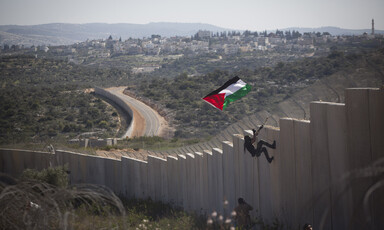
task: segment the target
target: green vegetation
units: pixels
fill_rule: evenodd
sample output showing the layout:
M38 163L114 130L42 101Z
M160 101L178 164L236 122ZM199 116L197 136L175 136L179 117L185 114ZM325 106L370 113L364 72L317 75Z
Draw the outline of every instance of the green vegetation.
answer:
M0 99L2 102L0 105L0 143L37 142L41 142L48 139L65 137L68 138L73 138L84 132L104 130L104 136L113 135L119 125L117 118L112 116L115 111L112 107L105 103L100 99L88 93L81 91L67 91L59 86L51 87L11 87L4 87L0 92Z
M88 88L98 86L106 87L118 85L124 85L133 78L130 74L122 70L111 68L94 68L78 65L61 60L38 58L33 57L35 56L19 55L14 56L4 56L0 58L0 64L1 74L0 85L2 88L14 86L15 87L29 87L37 85L40 87L50 87L59 86L64 90L72 90Z
M383 50L365 54L356 54L346 55L342 52L335 50L328 57L314 58L310 58L288 63L279 62L274 68L266 67L229 72L216 70L203 76L190 77L185 73L171 79L165 78L158 78L146 79L140 82L141 83L127 88L138 96L152 99L153 103L162 105L172 112L175 123L177 127L176 136L180 138L203 137L208 137L216 134L221 130L225 129L228 125L254 113L264 109L268 111L278 103L288 98L298 91L312 84L317 80L336 73L349 73L365 70L380 74L380 69L384 69L384 58ZM239 76L246 82L252 85L252 90L247 96L236 102L236 105L229 105L224 113L213 108L202 100L201 98L223 84L227 80L236 75Z
M0 86L0 144L4 144L28 142L39 143L49 140L58 141L73 138L82 133L98 131L103 133L101 137L115 136L120 126L115 109L94 95L85 92L86 87L107 86L113 82L126 81L130 76L122 71L110 69L92 69L67 63L63 61L40 59L28 56L1 57L0 66L1 71Z
M269 53L267 57L260 54L250 53L222 57L210 54L195 56L146 57L142 56L117 56L107 60L111 62L118 61L115 69L111 63L104 65L76 65L63 60L39 58L22 55L0 57L0 145L27 143L64 142L86 132L99 132L101 137L116 137L120 127L118 122L117 111L93 95L85 92L87 88L98 86L105 87L127 85L130 92L154 104L162 110L172 126L176 128L175 139L207 140L234 122L261 110L270 110L280 102L290 97L296 92L309 86L319 79L335 74L351 74L364 71L368 73L381 74L384 66L383 49L372 51L363 49L359 52L345 53L340 47L331 47L332 52L328 56L302 59L295 58L291 59L289 53L281 56L277 53ZM252 86L252 90L248 95L227 108L225 112L218 111L200 99L229 79L237 75ZM140 66L160 64L161 68L151 73L133 75L128 70L120 67L124 62L136 65ZM184 145L184 141L169 142L163 145L164 140L158 139L155 144L145 144L146 148L155 149ZM128 143L142 149L142 143L155 140L139 140L140 144Z
M0 229L7 229L101 229L154 229L158 228L165 229L206 229L206 219L202 217L186 213L179 209L168 204L153 201L149 199L143 200L134 199L128 200L121 200L111 191L105 187L93 185L84 185L68 186L68 178L65 166L56 168L51 168L40 171L29 169L24 171L19 180L3 175L0 179L0 206L2 213L0 220Z
M67 170L67 166L63 167L60 167L43 169L42 171L38 171L34 169L28 169L24 170L21 176L21 180L34 180L38 181L42 183L47 183L56 187L62 188L66 188L69 184Z

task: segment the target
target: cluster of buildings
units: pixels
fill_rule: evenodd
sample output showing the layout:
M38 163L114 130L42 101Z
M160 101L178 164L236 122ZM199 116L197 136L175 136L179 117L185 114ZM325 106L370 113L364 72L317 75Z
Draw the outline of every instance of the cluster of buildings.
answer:
M165 55L188 54L218 53L228 55L246 52L264 51L274 49L285 49L289 50L294 49L303 50L314 49L316 44L324 44L328 42L335 42L341 38L328 35L323 35L319 37L311 35L306 35L291 39L271 34L267 36L261 35L261 36L253 34L247 35L234 34L214 36L208 31L199 31L194 37L177 37L163 38L159 36L153 36L149 38L137 39L129 39L124 41L118 40L113 40L111 37L105 40L96 40L88 41L74 45L78 49L82 49L86 48L88 50L87 54L91 57L108 57L112 55L135 55L139 54L152 55Z
M98 58L107 58L116 55L136 55L140 54L149 55L164 55L217 53L227 55L238 54L244 52L254 52L272 50L284 50L309 51L318 50L324 48L324 44L341 43L345 43L354 40L375 39L378 35L346 36L333 36L328 33L307 33L301 34L296 31L287 31L283 34L282 30L267 34L267 32L261 33L245 31L241 34L238 32L224 32L215 34L209 31L198 31L194 36L188 37L172 37L168 38L157 35L152 35L151 37L139 39L135 38L130 38L124 41L120 39L113 39L111 35L108 39L91 40L67 46L34 46L27 48L17 45L9 46L5 44L2 48L2 52L24 50L26 49L32 52L41 52L50 53L61 56L84 56Z

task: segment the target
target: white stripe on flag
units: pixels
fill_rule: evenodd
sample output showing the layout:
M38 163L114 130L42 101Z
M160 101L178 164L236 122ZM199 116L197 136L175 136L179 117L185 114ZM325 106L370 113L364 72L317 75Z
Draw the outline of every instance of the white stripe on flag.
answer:
M238 80L237 82L231 85L225 89L219 92L221 93L219 94L224 93L225 93L225 97L226 97L234 93L245 86L246 86L246 83L241 80Z

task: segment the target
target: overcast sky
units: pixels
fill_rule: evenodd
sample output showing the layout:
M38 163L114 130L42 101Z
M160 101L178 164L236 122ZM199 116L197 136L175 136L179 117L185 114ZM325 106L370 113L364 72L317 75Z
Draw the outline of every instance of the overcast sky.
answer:
M281 29L292 27L307 27L314 28L326 26L333 26L348 29L366 29L371 28L371 20L375 19L375 29L384 29L384 0L0 0L0 25L31 25L51 23L91 23L95 22L108 23L127 23L144 24L152 22L173 22L206 23L230 29L248 30L255 31Z

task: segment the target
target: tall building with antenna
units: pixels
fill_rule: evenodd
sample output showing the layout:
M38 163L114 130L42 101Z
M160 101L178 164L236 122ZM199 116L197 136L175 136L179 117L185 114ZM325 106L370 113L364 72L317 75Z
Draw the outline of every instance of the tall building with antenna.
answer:
M372 19L372 29L371 34L374 35L374 19Z

